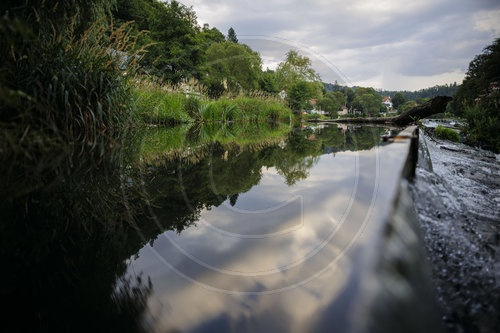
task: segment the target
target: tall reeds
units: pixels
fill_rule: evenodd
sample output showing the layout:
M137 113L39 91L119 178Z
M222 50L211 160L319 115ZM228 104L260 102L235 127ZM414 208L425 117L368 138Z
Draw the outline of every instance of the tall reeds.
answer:
M108 129L126 123L130 113L127 109L129 100L129 76L134 74L142 50L135 50L135 37L131 36L127 24L117 28L100 20L95 23L81 35L75 35L72 23L66 31L58 31L53 25L52 34L44 34L45 29L37 29L29 26L18 19L5 16L0 19L1 46L0 63L0 132L2 147L5 151L22 150L27 154L52 143L75 143L79 142L95 145L98 136ZM35 145L39 147L23 147L22 143ZM51 22L36 22L46 25Z
M195 81L179 86L174 86L163 83L157 79L148 78L143 76L135 79L132 90L134 114L137 120L155 124L170 124L196 122L260 121L287 119L291 112L286 103L278 98L259 92L254 92L236 95L227 94L215 100L206 97L204 88Z

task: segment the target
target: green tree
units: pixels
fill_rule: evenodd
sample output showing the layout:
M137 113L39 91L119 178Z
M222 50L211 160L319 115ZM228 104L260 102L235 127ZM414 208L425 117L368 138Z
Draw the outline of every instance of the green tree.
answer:
M399 105L398 110L398 114L400 114L409 110L417 105L416 101L411 100L413 101L408 101L401 105Z
M355 94L353 89L348 87L346 87L341 90L346 98L346 105L348 108L352 108Z
M373 88L358 87L355 91L355 94L353 102L353 106L356 108L361 109L363 113L370 116L374 116L379 113L381 108L382 96L377 93Z
M321 99L319 103L322 109L323 110L328 112L333 115L339 110L340 106L342 106L346 104L346 98L344 94L342 92L338 91L332 92L334 91L331 91L326 93L324 97Z
M459 116L463 116L467 108L474 106L476 98L478 98L480 94L486 93L489 88L491 83L500 81L500 38L497 38L493 43L485 48L482 53L478 55L471 61L465 78L462 84L458 89L454 96L454 100L452 102L452 107L455 113Z
M402 92L397 92L392 99L393 107L396 109L401 105L405 103L406 102L406 98Z
M259 54L246 45L226 41L224 42L214 43L206 50L206 57L207 63L206 65L207 79L213 82L224 82L227 87L230 91L237 92L242 89L246 90L259 89L259 79L262 73L261 67L262 61Z
M55 0L3 0L0 4L0 9L1 17L8 12L8 16L19 18L23 22L29 24L35 33L49 34L62 32L67 29L68 31L73 19L75 20L73 28L77 36L86 29L90 27L95 21L104 17L110 13L111 9L116 4L116 0L69 0L65 1ZM42 24L34 24L39 21Z
M466 131L467 137L469 142L480 145L485 148L500 152L500 83L500 37L490 45L485 48L482 54L476 56L470 64L464 80L462 84L456 92L452 106L454 112L458 115L466 117L468 124Z
M192 9L174 0L166 2L161 2L157 0L120 0L113 12L113 16L119 21L134 21L133 25L137 31L146 30L150 32L140 40L143 44L154 43L149 47L143 63L150 73L161 77L175 84L186 78L195 77L200 78L201 74L199 70L204 61L204 48L200 43L199 35L200 29L197 23L196 15Z
M198 35L199 40L201 45L200 46L204 48L208 48L212 43L221 42L225 41L225 36L216 28L210 28L209 24L204 24L204 25L201 31Z
M306 105L310 99L314 98L314 88L312 83L307 81L299 81L292 86L288 94L288 100L293 109L303 109Z
M427 97L419 97L415 99L415 102L419 105L423 104L431 99Z
M238 40L235 32L233 28L231 26L229 30L228 29L227 41L235 43L238 43Z
M276 72L276 77L279 89L288 92L294 85L300 81L313 81L320 82L320 77L312 67L312 62L307 56L301 56L296 50L289 50L286 55L286 60L278 65Z
M263 71L261 78L259 80L259 85L261 90L267 93L275 95L279 92L279 89L276 81L275 72L272 70L267 69L264 73Z

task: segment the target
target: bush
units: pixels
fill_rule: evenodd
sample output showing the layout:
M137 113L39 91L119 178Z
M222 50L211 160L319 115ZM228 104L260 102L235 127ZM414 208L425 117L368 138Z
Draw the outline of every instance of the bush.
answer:
M480 145L486 149L490 149L496 152L500 152L500 113L497 106L492 105L477 105L466 108L466 118L468 122L465 132L467 139L471 144Z
M312 113L314 114L308 114L304 115L304 119L309 120L314 119L314 120L322 118L321 117L321 115L316 113Z
M459 142L460 138L458 133L452 129L443 127L442 125L438 125L435 130L435 132L438 138L447 140L455 142Z

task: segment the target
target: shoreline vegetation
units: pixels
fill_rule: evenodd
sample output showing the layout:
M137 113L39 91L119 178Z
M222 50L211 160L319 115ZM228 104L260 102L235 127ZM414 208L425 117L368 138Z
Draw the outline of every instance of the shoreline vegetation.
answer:
M277 97L266 94L258 91L238 94L239 95L226 94L216 99L210 98L203 94L203 88L195 81L190 82L185 88L162 84L151 79L137 78L131 88L131 101L133 117L140 122L147 124L167 124L171 125L196 122L212 122L245 121L253 122L266 121L275 121L288 119L292 113L286 102Z

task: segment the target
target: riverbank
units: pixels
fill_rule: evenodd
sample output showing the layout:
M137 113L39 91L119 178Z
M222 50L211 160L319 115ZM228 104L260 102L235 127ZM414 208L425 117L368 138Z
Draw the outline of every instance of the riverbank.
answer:
M166 86L153 81L138 79L131 84L131 106L135 121L150 124L177 124L194 122L235 121L248 121L252 122L267 121L275 121L288 119L291 114L291 110L285 101L279 98L259 92L234 95L227 94L218 99L212 99L204 96L202 89L197 89L197 85L180 87Z
M500 307L500 269L499 265L500 235L500 177L499 155L459 143L436 139L422 133L420 141L420 153L415 181L411 189L424 238L424 243L432 266L434 283L438 301L443 313L443 321L449 332L494 332L500 325L498 314Z

